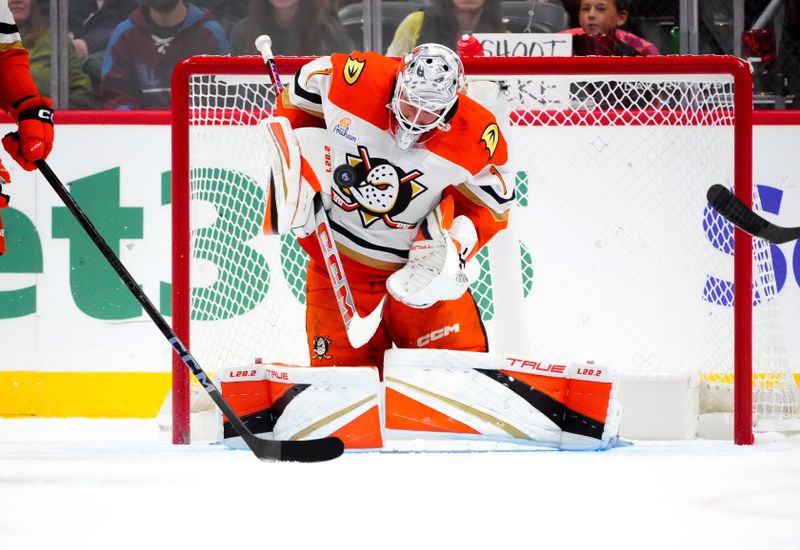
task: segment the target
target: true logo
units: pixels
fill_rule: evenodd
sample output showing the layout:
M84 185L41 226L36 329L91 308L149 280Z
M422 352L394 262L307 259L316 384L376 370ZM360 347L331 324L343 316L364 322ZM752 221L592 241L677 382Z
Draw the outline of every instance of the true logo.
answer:
M349 57L345 63L343 73L345 82L349 85L354 85L360 77L366 62L350 57Z

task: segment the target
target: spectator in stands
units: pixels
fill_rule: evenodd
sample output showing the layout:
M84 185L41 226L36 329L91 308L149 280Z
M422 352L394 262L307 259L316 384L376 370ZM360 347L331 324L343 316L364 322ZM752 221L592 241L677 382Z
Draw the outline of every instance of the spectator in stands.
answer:
M650 42L620 28L627 22L630 12L630 0L580 0L578 14L580 27L566 30L562 32L573 34L573 55L659 55L658 49Z
M69 0L70 31L73 36L73 44L78 58L82 63L83 70L88 74L95 89L99 92L99 87L105 50L115 27L126 19L138 5L137 0Z
M351 39L342 25L330 0L250 0L247 16L235 25L231 34L231 47L233 55L258 54L253 41L260 35L267 34L272 38L273 53L277 55L324 55L340 51L352 51L354 47Z
M230 36L233 26L246 15L249 0L194 0L195 5L208 10L221 25L226 32L226 36Z
M779 68L785 79L788 94L793 96L791 108L800 109L800 0L786 0L784 7L785 14L779 49Z
M132 13L128 19L116 27L107 47L101 79L101 95L108 109L169 109L171 97L171 74L175 64L192 55L207 54L223 55L229 53L229 46L222 28L209 13L188 2L180 0L144 0L143 5Z
M488 33L509 32L501 19L500 0L438 0L425 10L412 13L401 22L396 31L393 39L387 50L388 56L400 56L411 50L415 45L423 43L439 43L455 50L459 39L465 34L480 32Z
M30 61L30 73L38 89L47 94L51 88L51 42L48 22L41 12L36 0L8 0L8 6L14 17L19 29L23 45L27 48ZM92 108L94 104L91 84L87 75L83 72L74 48L71 43L67 43L69 89L69 108L78 109ZM56 107L65 108L62 104Z

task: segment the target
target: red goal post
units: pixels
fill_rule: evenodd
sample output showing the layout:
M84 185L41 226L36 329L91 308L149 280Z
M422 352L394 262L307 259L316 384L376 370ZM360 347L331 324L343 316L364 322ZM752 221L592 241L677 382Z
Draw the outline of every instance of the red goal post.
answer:
M749 65L738 58L723 56L667 56L663 57L467 58L464 62L469 79L496 82L501 89L505 82L554 82L541 85L541 89L562 89L570 97L556 109L526 104L527 100L507 101L508 117L505 123L535 135L533 128L566 125L673 127L717 124L731 131L730 170L735 194L748 206L752 205L752 84ZM199 337L192 325L197 312L192 289L210 284L190 282L190 264L196 256L193 239L197 229L191 225L194 180L218 178L218 173L210 175L195 152L212 143L205 154L224 156L218 150L230 143L230 156L242 155L242 164L258 154L235 142L237 132L221 129L226 126L256 126L257 120L271 114L275 98L260 58L201 56L184 60L173 73L172 180L173 328L206 371L220 366L205 364L213 354L200 351L208 338L218 338L220 347L245 347L212 328ZM735 402L735 443L753 443L753 330L753 240L737 229L732 232L733 260L732 275L733 285L732 356ZM173 364L173 443L189 443L190 375L182 361L176 357ZM594 91L619 81L630 83L598 103L575 105L570 91L588 75L606 80L592 85ZM675 99L668 111L662 100L646 105L630 97L639 88L655 87L661 78L674 82L677 74L681 83L669 85L677 93L697 94L690 99ZM709 75L723 82L719 98L706 97L710 92L697 93L693 84L700 75ZM309 58L278 58L277 65L286 82ZM563 164L582 162L563 149ZM270 351L256 344L253 349L243 353L264 355ZM280 262L286 275L285 252L291 245L283 242ZM702 210L705 188L718 181L709 181L696 197ZM704 119L711 109L719 111L715 122ZM596 149L605 148L610 140L600 136ZM272 340L281 340L281 327L270 325L277 335ZM243 92L230 92L237 82L243 82ZM608 97L622 101L619 105L609 105ZM231 137L213 141L226 130ZM264 84L252 84L251 79L264 78ZM235 170L237 163L233 163L223 171ZM203 136L201 128L215 128ZM522 83L510 93L521 93ZM211 268L211 279L221 268ZM656 203L658 196L643 196ZM237 315L223 315L225 322ZM247 137L243 143L249 145L253 138ZM642 158L656 158L644 152ZM569 216L567 202L563 216ZM713 83L703 90L714 90ZM224 299L235 298L235 291ZM539 349L539 342L530 346Z

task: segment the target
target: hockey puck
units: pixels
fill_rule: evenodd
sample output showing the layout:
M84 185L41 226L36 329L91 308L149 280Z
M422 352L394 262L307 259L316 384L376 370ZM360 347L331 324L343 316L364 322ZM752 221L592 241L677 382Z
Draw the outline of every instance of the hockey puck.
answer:
M343 164L336 167L333 173L334 182L342 188L347 188L354 185L356 178L356 172L350 165Z

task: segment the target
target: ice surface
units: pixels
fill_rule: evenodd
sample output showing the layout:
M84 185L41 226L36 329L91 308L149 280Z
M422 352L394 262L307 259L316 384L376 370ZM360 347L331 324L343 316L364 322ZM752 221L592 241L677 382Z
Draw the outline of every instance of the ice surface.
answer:
M755 447L738 447L721 441L643 443L604 452L507 451L462 453L443 452L453 446L430 445L430 452L353 453L326 464L261 463L251 453L208 444L176 447L163 440L152 420L0 419L0 550L56 550L267 549L294 550L317 549L469 549L494 550L554 548L741 549L800 549L800 436L759 435ZM409 451L398 443L395 450Z

